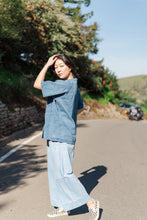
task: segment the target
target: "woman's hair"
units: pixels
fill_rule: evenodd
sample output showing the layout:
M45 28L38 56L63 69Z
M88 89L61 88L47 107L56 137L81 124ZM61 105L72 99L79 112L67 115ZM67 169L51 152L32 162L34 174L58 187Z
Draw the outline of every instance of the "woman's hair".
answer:
M61 54L56 56L57 58L62 60L71 70L72 74L73 74L74 78L78 77L78 76L75 71L75 65L73 61L70 59L72 58L70 58L65 54ZM53 64L52 69L55 73L55 68Z

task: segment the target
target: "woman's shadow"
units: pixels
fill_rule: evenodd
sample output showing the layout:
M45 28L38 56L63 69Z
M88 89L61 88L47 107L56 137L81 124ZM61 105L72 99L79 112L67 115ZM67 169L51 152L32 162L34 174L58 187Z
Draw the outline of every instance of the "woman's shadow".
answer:
M94 167L93 167L81 173L81 175L83 176L79 177L80 182L82 183L86 190L89 195L90 193L99 182L98 180L107 173L107 168L104 166L96 166ZM70 215L75 215L87 213L88 211L87 205L84 205L80 207L70 211ZM101 218L102 212L104 210L100 209L100 215L99 219Z

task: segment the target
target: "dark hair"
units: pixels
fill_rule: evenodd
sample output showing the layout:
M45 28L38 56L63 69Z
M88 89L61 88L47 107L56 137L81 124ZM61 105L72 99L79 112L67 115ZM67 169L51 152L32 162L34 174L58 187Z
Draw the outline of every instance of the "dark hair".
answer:
M60 59L70 68L72 73L75 78L78 77L78 76L75 71L75 65L73 61L72 61L70 57L69 57L65 54L61 54L56 57L59 59ZM55 72L55 68L53 64L52 70Z

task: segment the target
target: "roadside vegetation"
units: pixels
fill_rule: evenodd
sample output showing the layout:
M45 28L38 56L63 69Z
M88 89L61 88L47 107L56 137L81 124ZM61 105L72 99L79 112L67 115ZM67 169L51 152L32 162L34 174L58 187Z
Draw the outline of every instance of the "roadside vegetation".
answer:
M120 89L124 91L125 90L132 94L133 95L137 98L137 102L141 102L147 98L147 75L137 75L139 76L135 76L123 78L118 80L119 85Z
M123 78L118 80L119 87L121 91L122 94L124 94L123 97L123 101L137 104L141 106L145 114L146 113L147 115L147 75L140 75L136 76Z
M0 67L0 85L1 91L0 96L0 100L8 104L24 104L27 97L33 95L41 97L41 92L33 89L33 83L38 73L50 56L57 54L65 53L71 57L74 61L79 75L79 85L82 95L85 100L89 100L93 99L101 103L106 104L109 102L118 105L120 101L136 102L136 99L131 96L129 92L120 90L118 80L114 73L103 65L103 60L96 61L89 58L89 54L97 54L99 41L97 34L99 30L99 26L96 22L88 26L84 23L93 15L93 11L86 14L81 14L81 6L89 7L91 0L53 0L55 1L47 0L5 0L7 1L0 0ZM48 71L47 78L49 80L55 80L55 75L50 71ZM147 102L145 101L141 104L146 112L147 107Z

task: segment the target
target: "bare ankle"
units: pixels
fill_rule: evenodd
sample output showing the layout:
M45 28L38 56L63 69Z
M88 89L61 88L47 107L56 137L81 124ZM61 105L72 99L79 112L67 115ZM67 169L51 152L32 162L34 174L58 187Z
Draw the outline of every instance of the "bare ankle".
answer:
M93 198L87 203L88 209L93 208L95 204L95 200Z

